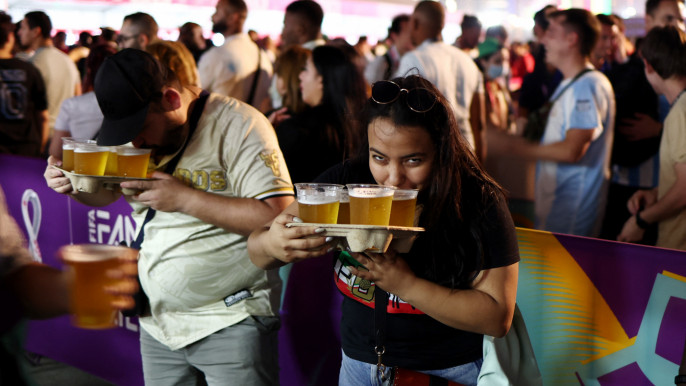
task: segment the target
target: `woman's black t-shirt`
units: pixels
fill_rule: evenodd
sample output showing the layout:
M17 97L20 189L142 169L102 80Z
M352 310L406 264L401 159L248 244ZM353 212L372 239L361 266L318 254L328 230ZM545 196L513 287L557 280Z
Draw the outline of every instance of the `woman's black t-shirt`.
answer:
M275 130L276 135L293 183L309 183L323 172L335 165L341 163L344 158L344 145L339 141L335 129L330 122L331 117L327 116L322 108L316 107L305 110L299 114L295 115L281 123Z
M385 348L383 363L388 366L397 366L417 370L445 369L474 361L482 357L483 335L460 330L448 326L424 314L393 294L389 294L389 303L387 307ZM361 280L350 273L347 267L353 263L345 253L340 253L334 263L334 277L338 288L345 295L343 299L341 329L342 347L346 355L354 359L368 363L376 363L374 323L374 284ZM487 269L507 266L519 261L519 254L515 229L504 199L487 211L485 221L489 222L488 231L481 235L484 247L483 269ZM331 168L317 178L315 182L344 184L351 183L375 183L366 160L354 162L348 161ZM407 257L421 257L422 251L413 248Z

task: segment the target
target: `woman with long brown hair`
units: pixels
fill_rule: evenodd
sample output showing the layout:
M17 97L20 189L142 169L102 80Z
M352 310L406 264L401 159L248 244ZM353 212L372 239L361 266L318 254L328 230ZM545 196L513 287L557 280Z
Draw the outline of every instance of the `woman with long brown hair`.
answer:
M345 251L339 254L334 267L337 285L343 294L341 333L343 356L339 381L340 385L391 385L394 368L405 368L468 385L476 385L483 358L483 334L502 338L510 328L515 308L519 256L515 230L502 190L484 171L460 133L450 105L431 83L416 75L375 83L366 106L367 140L358 157L332 168L317 178L317 182L338 183L372 183L419 190L418 204L423 207L417 224L426 230L418 236L409 253L401 254L390 249L384 253L353 253L347 259ZM271 269L289 263L324 255L332 247L324 229L312 227L285 227L288 223L297 221L298 205L296 201L270 224L250 234L248 247L252 262L264 269ZM374 314L380 310L385 314L385 321L379 324ZM376 331L384 329L381 348ZM357 287L366 287L366 297L358 294Z
M293 182L309 182L325 170L351 156L360 144L359 126L357 116L366 99L366 92L364 78L351 57L342 48L331 46L321 46L315 48L306 60L304 68L299 74L301 98L307 107L300 113L293 116L276 127L276 133Z

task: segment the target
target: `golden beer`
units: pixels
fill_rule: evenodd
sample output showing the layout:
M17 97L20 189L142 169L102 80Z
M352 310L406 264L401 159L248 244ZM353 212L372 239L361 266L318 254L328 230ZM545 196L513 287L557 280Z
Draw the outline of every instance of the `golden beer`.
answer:
M74 169L74 149L73 145L64 145L62 149L62 169L66 170L67 171L73 171Z
M336 224L339 212L339 202L337 201L324 202L315 200L299 200L298 204L299 210L299 216L304 222L309 223Z
M392 202L391 214L390 215L389 225L393 226L397 226L410 227L414 226L414 222L416 203L416 196L415 198L394 200Z
M118 176L125 177L145 178L147 176L148 164L149 164L150 152L142 154L124 154L120 153L118 154L117 169Z
M103 176L105 171L109 151L105 148L96 146L92 147L85 147L77 146L74 152L74 169L75 173L96 176Z
M410 227L414 226L415 213L418 190L414 189L397 189L394 193L389 224L392 226L397 226Z
M350 205L349 201L345 202L340 202L337 223L340 224L350 224Z
M299 209L299 216L305 223L311 223L336 224L338 217L340 196L344 186L333 184L307 183L298 183L295 184Z
M389 224L393 195L377 197L360 197L354 196L352 192L350 195L350 220L351 224L375 225L384 226L388 226Z
M88 139L82 139L70 137L62 137L62 168L70 172L75 170L74 159L74 152L77 144L83 143L87 143L95 145L95 141Z
M73 324L81 328L96 329L112 328L116 326L117 311L110 306L115 297L105 291L105 287L116 284L118 279L107 278L107 270L116 269L121 263L120 259L128 255L132 257L137 253L135 249L119 246L88 244L81 245L68 245L59 249L58 254L67 265L70 276L70 308Z
M348 184L348 192L350 203L350 224L356 224L367 225L388 226L389 222L392 202L395 188L390 186L367 184Z
M111 148L108 153L106 165L104 174L108 176L117 176L118 164L118 157L117 153L116 148Z

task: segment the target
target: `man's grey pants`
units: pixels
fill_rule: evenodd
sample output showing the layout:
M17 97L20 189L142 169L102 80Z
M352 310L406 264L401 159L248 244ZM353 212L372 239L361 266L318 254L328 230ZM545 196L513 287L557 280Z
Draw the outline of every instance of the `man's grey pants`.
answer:
M146 386L199 385L210 385L270 386L279 384L278 349L278 331L280 323L279 317L268 317L254 316L249 317L237 324L221 330L201 340L175 351L160 343L142 329L140 337L144 376Z

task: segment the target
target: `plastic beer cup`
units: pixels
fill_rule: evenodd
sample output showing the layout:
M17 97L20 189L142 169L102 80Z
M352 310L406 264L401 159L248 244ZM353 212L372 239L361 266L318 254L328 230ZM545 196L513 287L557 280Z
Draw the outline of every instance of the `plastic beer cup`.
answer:
M70 276L70 309L72 316L72 323L78 327L90 329L102 329L116 327L117 311L110 305L115 296L105 292L105 287L117 283L117 279L107 278L107 270L119 267L125 257L129 261L137 255L138 251L129 247L94 244L77 244L63 246L58 251L58 255L67 266L67 271Z
M74 171L74 150L77 143L95 143L95 140L81 139L70 137L62 137L62 169L69 171Z
M104 146L98 146L92 143L76 143L74 154L74 173L95 176L103 176L105 171L108 156L109 152L109 148Z
M118 146L111 146L108 153L106 165L104 174L107 176L117 176L117 162L118 157L117 154L117 150Z
M147 175L148 166L150 157L151 149L146 149L121 146L117 148L117 175L123 177L145 178Z
M348 184L348 191L350 202L350 220L351 224L387 226L389 225L390 216L394 190L394 187L368 184Z
M418 190L414 189L396 189L394 193L390 217L389 225L394 226L410 227L414 226L415 213Z
M71 171L74 169L74 147L75 145L72 137L62 137L62 167L64 170Z
M340 193L344 186L333 184L303 183L299 183L294 185L296 186L299 211L299 216L304 222L309 223L336 224L339 210Z

